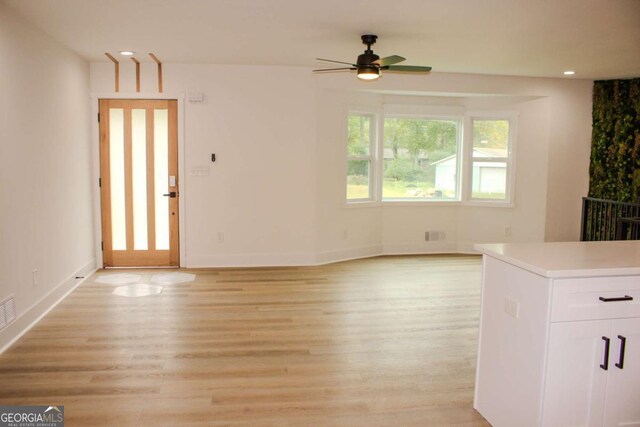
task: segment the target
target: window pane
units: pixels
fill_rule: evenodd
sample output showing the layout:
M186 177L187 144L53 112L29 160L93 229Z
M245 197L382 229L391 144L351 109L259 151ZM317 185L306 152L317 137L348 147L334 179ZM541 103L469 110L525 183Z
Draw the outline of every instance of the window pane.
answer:
M347 200L362 199L370 199L370 160L348 160L347 183Z
M508 158L509 136L509 120L473 120L473 157L495 157Z
M409 199L457 199L458 141L458 122L450 120L439 120L416 118L384 118L384 147L383 198L388 199L396 198Z
M147 225L147 182L146 149L146 110L142 109L132 109L132 172L133 194L133 210L134 250L148 250Z
M109 109L109 155L111 203L112 250L126 250L125 194L124 151L124 113L123 109Z
M473 120L473 153L471 197L475 199L506 200L507 175L509 140L509 120Z
M348 122L348 156L367 156L370 154L371 132L371 117L363 115L349 115Z

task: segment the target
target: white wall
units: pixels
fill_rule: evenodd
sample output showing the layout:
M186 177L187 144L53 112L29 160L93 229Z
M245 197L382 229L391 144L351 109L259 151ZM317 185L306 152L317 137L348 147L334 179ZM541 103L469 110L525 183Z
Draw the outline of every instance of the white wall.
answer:
M315 151L315 97L312 76L299 68L284 68L254 67L164 64L164 93L205 93L205 103L185 103L185 155L180 165L186 171L186 180L181 189L181 196L186 201L185 216L186 259L184 264L191 267L230 265L286 265L315 263L315 173L313 168ZM113 65L106 63L95 63L91 65L92 91L98 94L113 91ZM142 63L143 87L146 92L156 93L155 63ZM123 63L122 90L131 90L132 67ZM209 166L210 176L191 176L191 168ZM218 233L224 233L224 242L219 242ZM216 163L211 162L211 153L216 153Z
M525 78L434 73L428 77L388 75L374 83L361 83L352 75L313 75L305 67L267 67L164 64L166 93L203 92L207 101L202 104L185 103L185 155L183 166L188 176L182 193L186 203L186 266L280 265L307 264L385 253L469 251L476 242L511 241L574 240L578 239L580 197L586 194L591 120L591 81ZM518 113L515 208L493 208L469 206L389 205L360 208L344 207L346 113L350 107L382 108L385 103L454 106L468 110L506 110ZM94 94L109 94L113 89L113 67L109 62L91 63L91 89ZM143 92L156 94L153 63L143 63ZM446 230L447 241L424 243L425 230ZM133 65L123 65L122 90L133 90ZM209 177L191 177L188 171L197 166L210 166ZM212 165L208 158L215 151L219 160ZM505 226L511 226L512 237L505 237ZM218 232L224 232L224 242L218 242Z
M89 69L87 63L9 10L0 1L0 260L0 300L14 296L18 318L15 323L0 332L0 351L77 283L75 275L84 275L94 269L91 173L89 103ZM33 284L33 270L38 270L38 285Z
M588 167L590 158L591 144L592 82L588 91L581 87L581 82L567 83L567 90L553 96L550 112L550 129L549 172L548 176L546 228L545 241L565 241L578 240L581 214L581 198L587 195L589 175Z

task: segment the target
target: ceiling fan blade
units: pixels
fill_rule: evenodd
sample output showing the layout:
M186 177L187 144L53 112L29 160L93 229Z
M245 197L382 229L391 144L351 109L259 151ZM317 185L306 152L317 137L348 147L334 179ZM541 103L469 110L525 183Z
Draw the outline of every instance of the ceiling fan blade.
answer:
M321 61L336 63L340 64L344 64L352 66L356 66L356 64L354 64L346 62L333 60L320 58L316 58L316 60Z
M395 64L402 62L406 60L405 58L397 55L393 55L387 57L381 58L375 61L372 63L377 64L381 66L387 66Z
M426 66L421 66L389 65L391 66L382 67L380 68L393 72L406 72L427 73L432 70L432 67Z
M351 70L355 70L358 68L350 67L343 67L341 68L337 68L319 69L313 70L313 72L327 72L332 71Z

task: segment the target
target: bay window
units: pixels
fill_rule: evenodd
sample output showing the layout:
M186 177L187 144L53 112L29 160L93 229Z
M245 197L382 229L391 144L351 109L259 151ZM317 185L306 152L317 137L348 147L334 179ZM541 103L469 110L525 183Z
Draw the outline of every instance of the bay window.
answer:
M348 115L346 194L347 203L372 202L456 202L508 206L512 203L513 181L513 162L514 116L507 114L470 116L461 111L446 116L399 113L394 111L383 114L352 112ZM381 132L380 143L376 132L379 127Z

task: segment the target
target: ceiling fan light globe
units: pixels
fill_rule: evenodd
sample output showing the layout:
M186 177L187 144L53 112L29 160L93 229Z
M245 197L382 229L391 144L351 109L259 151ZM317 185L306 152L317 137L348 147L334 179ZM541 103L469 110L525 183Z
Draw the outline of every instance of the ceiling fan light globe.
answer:
M379 78L380 77L380 73L378 68L376 67L367 67L365 68L359 68L357 71L357 77L362 80L375 80Z

